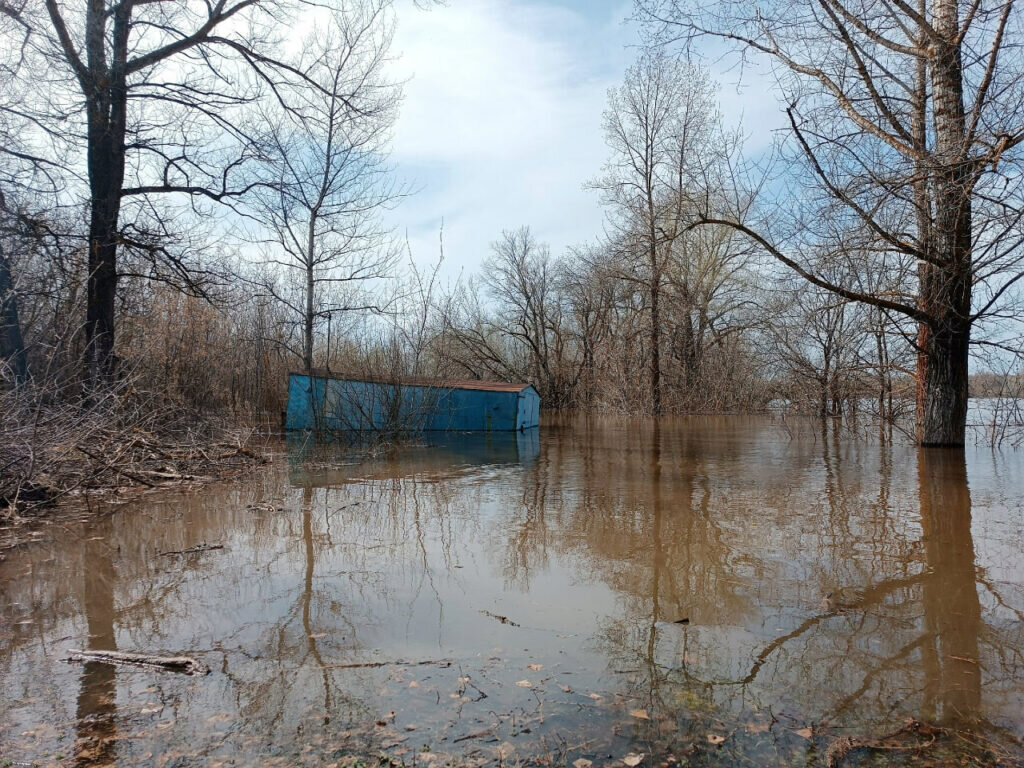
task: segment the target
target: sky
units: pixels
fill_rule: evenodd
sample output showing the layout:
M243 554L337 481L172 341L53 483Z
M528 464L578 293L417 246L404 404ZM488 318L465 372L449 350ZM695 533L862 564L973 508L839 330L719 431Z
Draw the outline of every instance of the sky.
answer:
M421 265L437 261L440 229L443 221L446 281L475 272L502 230L527 225L560 256L568 246L595 240L602 232L604 217L596 192L583 189L586 181L598 175L607 153L600 125L609 87L617 85L638 53L640 37L636 24L626 21L632 10L631 0L453 0L423 11L407 0L400 6L393 48L395 76L406 81L404 103L394 133L392 158L398 177L416 191L387 216L399 235L408 237L414 260ZM739 90L735 73L720 62L709 62L719 83L721 107L728 123L758 126L756 134L748 130L748 149L769 144L771 128L781 125L779 107L769 88L757 87L757 74L745 73Z

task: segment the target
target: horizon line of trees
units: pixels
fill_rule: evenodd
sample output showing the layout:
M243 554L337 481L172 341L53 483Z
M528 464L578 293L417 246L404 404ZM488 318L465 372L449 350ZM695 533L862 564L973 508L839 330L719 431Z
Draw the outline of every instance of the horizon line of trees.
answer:
M869 410L885 420L912 423L920 444L964 444L971 354L985 354L985 392L1015 393L1020 387L1024 212L1020 146L1024 143L1024 62L1015 0L882 4L866 0L697 5L684 0L637 0L647 44L610 96L602 122L608 161L586 185L599 196L608 223L593 241L556 256L528 226L500 233L478 274L449 286L438 285L439 267L402 266L404 244L382 224L382 213L409 193L389 167L388 148L402 93L387 71L395 19L391 0L361 0L312 8L296 0L219 0L211 4L133 0L0 0L0 159L0 349L5 397L22 398L26 419L40 403L93 407L110 391L151 393L191 410L275 417L285 404L287 370L326 367L340 373L517 379L535 382L546 406L652 414L758 410L779 399L820 417ZM770 158L754 163L744 155L741 130L723 124L709 73L695 62L696 43L709 37L774 63L790 127Z

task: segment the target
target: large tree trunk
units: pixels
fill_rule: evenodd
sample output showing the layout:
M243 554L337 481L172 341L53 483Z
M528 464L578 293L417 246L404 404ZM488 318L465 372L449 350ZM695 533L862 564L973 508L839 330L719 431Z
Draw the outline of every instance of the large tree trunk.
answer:
M117 252L117 228L120 202L112 200L104 178L97 184L93 183L93 189L102 188L98 195L94 191L90 222L86 321L85 330L87 378L91 387L112 381L115 369L114 343L115 339L114 321L117 280L116 256Z
M87 379L92 387L111 382L115 371L115 329L114 324L117 282L117 253L119 234L118 224L125 169L125 145L127 102L126 76L124 70L127 53L128 11L122 3L113 17L113 60L108 64L105 44L107 17L106 5L100 0L90 0L87 7L86 34L89 73L83 83L87 105L87 161L90 190L90 217L86 323L85 330Z
M316 283L315 276L316 218L314 212L308 224L305 263L306 275L305 312L303 332L303 365L307 375L311 375L313 364L313 346L315 311L315 293Z
M313 364L314 297L315 282L313 270L309 267L306 278L306 302L303 333L303 364L305 372L311 375Z
M936 325L922 325L919 334L917 412L917 440L923 446L962 446L965 442L968 393L968 351L970 331L969 323L957 318L949 318Z
M933 7L933 25L941 40L935 47L931 60L932 110L935 147L935 168L932 174L934 213L930 237L934 250L931 263L922 263L919 269L919 304L930 319L919 328L917 422L917 438L921 445L963 445L965 441L968 387L968 353L971 325L971 265L972 223L971 216L972 166L966 160L966 121L963 103L963 73L960 49L957 0L935 0Z

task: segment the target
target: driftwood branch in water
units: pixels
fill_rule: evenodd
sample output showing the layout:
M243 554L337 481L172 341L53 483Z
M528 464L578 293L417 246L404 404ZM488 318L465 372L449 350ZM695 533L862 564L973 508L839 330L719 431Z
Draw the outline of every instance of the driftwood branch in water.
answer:
M826 768L837 768L850 751L864 749L875 751L884 750L906 751L923 750L935 743L937 735L945 733L945 729L912 719L891 733L876 739L859 739L848 736L841 737L832 742L826 752ZM910 733L918 734L930 740L924 742L916 741L908 743L901 743L893 740Z
M95 454L80 446L76 446L76 449L88 457L101 464L108 469L131 480L142 484L150 488L157 488L155 484L135 474L106 461Z
M201 544L181 550L169 551L159 553L159 556L172 556L190 554L207 551L224 549L224 545L216 545Z
M452 661L445 659L444 660L406 661L402 660L370 662L339 664L332 664L322 665L320 669L349 669L376 668L388 666L417 666L436 665L450 668Z
M162 656L139 653L111 651L68 649L69 656L66 661L98 662L117 665L118 664L150 667L192 675L207 675L210 671L209 667L194 658L182 656Z
M520 627L521 625L505 616L499 615L486 610L480 610L479 613L494 619L504 624L514 627Z

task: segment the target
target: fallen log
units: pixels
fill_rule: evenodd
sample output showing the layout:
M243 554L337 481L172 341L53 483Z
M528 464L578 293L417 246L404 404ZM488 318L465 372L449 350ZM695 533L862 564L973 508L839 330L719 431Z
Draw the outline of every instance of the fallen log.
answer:
M184 656L162 656L130 652L91 650L68 649L69 656L64 661L97 662L115 665L127 665L151 667L191 675L208 675L211 669L201 662L193 658Z

